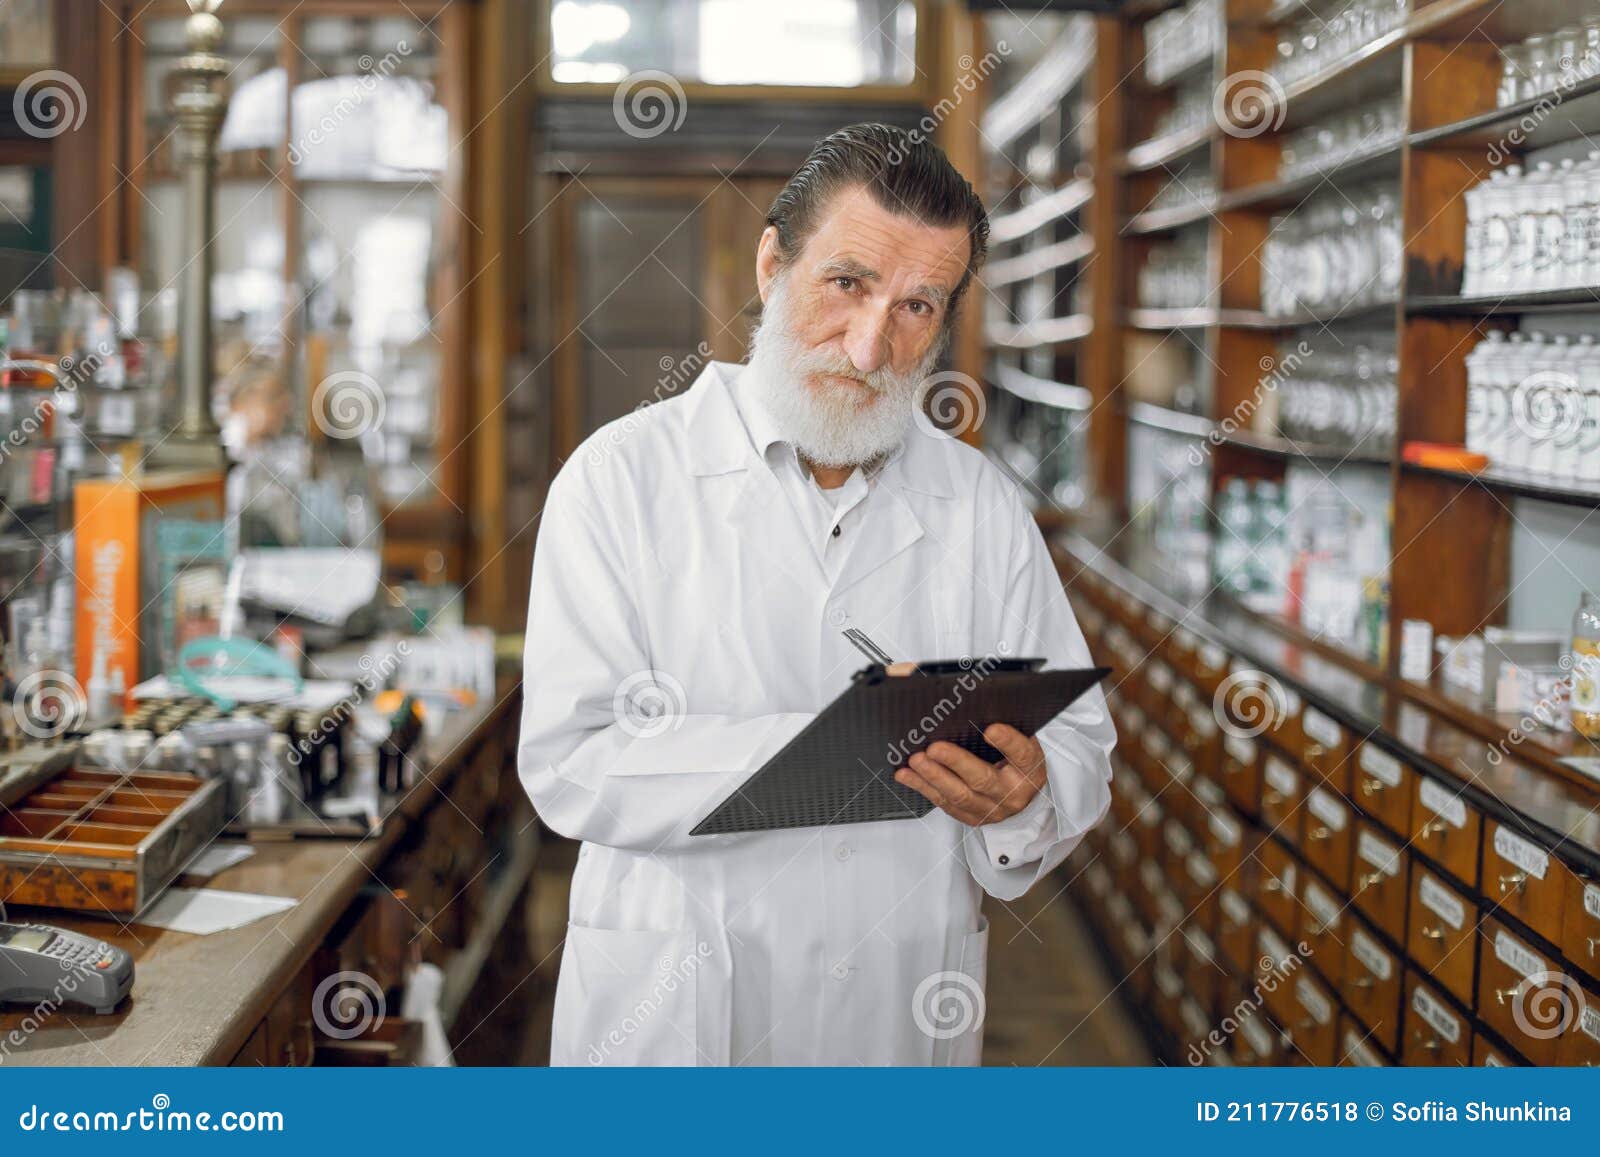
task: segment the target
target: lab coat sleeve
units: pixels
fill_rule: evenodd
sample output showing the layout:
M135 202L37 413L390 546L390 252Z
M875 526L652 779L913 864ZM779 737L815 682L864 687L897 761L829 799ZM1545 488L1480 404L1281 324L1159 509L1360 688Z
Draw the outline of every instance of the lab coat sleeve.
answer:
M1103 694L1096 686L1036 733L1046 756L1048 785L1021 813L1006 820L969 829L964 838L969 869L985 891L1001 900L1015 899L1062 862L1106 812L1110 801L1110 753L1116 739ZM1059 575L1032 515L1012 496L1010 515L996 514L994 520L1010 527L1011 563L1003 596L1002 640L1011 656L1044 655L1049 669L1093 666L1085 640L1067 601Z
M519 777L542 821L564 836L598 844L648 852L716 849L748 835L689 837L688 830L813 717L808 715L735 716L687 712L690 692L668 673L653 671L631 587L644 578L630 565L620 525L629 516L614 503L611 515L601 515L591 486L572 464L553 484L537 540L525 644L522 721L518 755Z

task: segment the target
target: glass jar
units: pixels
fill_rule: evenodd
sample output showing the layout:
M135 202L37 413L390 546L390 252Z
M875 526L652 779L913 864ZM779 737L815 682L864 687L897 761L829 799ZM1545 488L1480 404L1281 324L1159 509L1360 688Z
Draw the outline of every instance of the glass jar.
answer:
M1592 741L1600 741L1600 594L1584 590L1572 624L1572 639L1570 656L1572 681L1571 716L1574 730Z

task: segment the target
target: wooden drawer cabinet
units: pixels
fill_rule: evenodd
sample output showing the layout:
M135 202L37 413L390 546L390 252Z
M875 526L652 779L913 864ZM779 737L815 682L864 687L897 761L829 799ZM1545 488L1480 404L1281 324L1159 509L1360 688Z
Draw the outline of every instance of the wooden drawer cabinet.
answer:
M1428 856L1469 885L1476 886L1478 882L1478 846L1481 833L1481 815L1469 806L1457 787L1420 775L1415 777L1416 788L1413 798L1411 820L1413 844L1416 850Z
M1561 939L1564 953L1570 961L1593 977L1600 978L1600 882L1573 878L1569 885L1569 899L1563 909L1563 933Z
M1308 862L1322 872L1343 892L1350 888L1352 842L1354 827L1353 813L1342 797L1324 786L1314 786L1306 793L1303 847Z
M1303 879L1300 895L1301 910L1300 925L1301 939L1308 948L1307 955L1328 982L1337 988L1343 982L1345 970L1345 921L1344 904L1333 892L1318 882L1308 873L1301 873Z
M1255 877L1255 907L1282 933L1291 937L1295 935L1298 919L1299 903L1297 898L1300 872L1291 854L1279 844L1269 839L1264 839L1256 854L1257 870Z
M1484 841L1483 891L1490 901L1556 944L1561 940L1564 912L1570 884L1576 886L1577 881L1565 866L1512 827L1488 819Z
M1346 729L1334 719L1313 707L1306 706L1301 713L1301 725L1302 737L1301 758L1314 783L1325 784L1341 794L1348 794L1351 777L1349 758L1351 741Z
M1304 749L1305 739L1302 724L1303 701L1299 693L1280 682L1276 684L1279 693L1275 698L1282 711L1272 715L1270 728L1267 733L1283 750L1298 753Z
M1575 1024L1581 1012L1573 997L1572 981L1559 972L1549 957L1491 917L1483 922L1477 1001L1478 1015L1504 1039L1537 1066L1557 1063L1561 1035Z
M1269 832L1275 832L1296 845L1300 845L1304 818L1302 805L1305 786L1304 775L1285 756L1269 751L1263 758L1260 805L1262 824Z
M1194 763L1198 775L1209 779L1217 777L1222 748L1222 736L1209 704L1196 700L1187 705L1182 741L1183 748ZM1184 699L1195 699L1191 684L1183 683L1187 690Z
M1212 700L1221 683L1227 676L1230 659L1225 648L1214 643L1201 641L1196 651L1193 672L1194 680L1204 698Z
M1363 742L1356 756L1352 799L1362 811L1378 820L1393 833L1407 834L1411 831L1410 816L1414 774L1398 759L1369 742Z
M1400 958L1357 921L1351 921L1346 941L1347 956L1341 990L1349 1007L1362 1024L1370 1040L1392 1055L1397 1049L1400 1037L1402 966Z
M1244 824L1225 804L1208 809L1203 834L1204 847L1217 873L1224 878L1231 876L1238 870L1246 851L1246 830Z
M1407 995L1403 1034L1402 1063L1409 1066L1438 1066L1467 1065L1471 1060L1472 1032L1466 1018L1447 1001L1436 988L1412 974L1406 981Z
M1407 942L1408 954L1425 974L1470 1006L1473 995L1475 940L1477 913L1475 906L1439 876L1418 865L1414 870L1408 919L1410 932Z
M1251 739L1230 735L1223 740L1220 764L1221 783L1230 801L1246 815L1255 816L1259 812L1261 785L1261 762L1259 745Z
M1367 820L1358 825L1354 841L1352 890L1356 907L1397 943L1405 944L1408 897L1407 867L1409 858L1400 847Z
M1293 1062L1331 1067L1337 1061L1338 1029L1338 1007L1331 989L1309 969L1302 969L1292 977L1293 1009L1287 1032L1292 1046Z

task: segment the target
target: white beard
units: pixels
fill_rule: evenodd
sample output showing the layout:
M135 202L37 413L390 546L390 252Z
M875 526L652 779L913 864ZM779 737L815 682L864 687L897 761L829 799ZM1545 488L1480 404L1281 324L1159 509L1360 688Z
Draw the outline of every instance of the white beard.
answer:
M830 469L869 465L899 447L912 423L919 389L943 354L945 341L936 341L920 364L904 375L885 368L862 374L842 350L809 348L796 338L782 275L774 283L764 308L761 323L753 334L748 365L762 398L784 435L807 461ZM864 400L861 388L814 376L831 374L863 381L877 397Z

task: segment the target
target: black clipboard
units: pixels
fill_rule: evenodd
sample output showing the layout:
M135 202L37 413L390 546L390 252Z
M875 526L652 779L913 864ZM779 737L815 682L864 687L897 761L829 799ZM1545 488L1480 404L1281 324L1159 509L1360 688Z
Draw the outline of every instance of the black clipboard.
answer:
M949 741L993 763L1003 756L981 736L983 726L1004 721L1030 737L1111 672L1106 667L1042 671L1043 659L979 659L919 664L912 674L890 676L881 663L857 671L850 687L690 831L694 836L919 818L933 808L929 799L895 781L894 774L911 754L938 740Z

